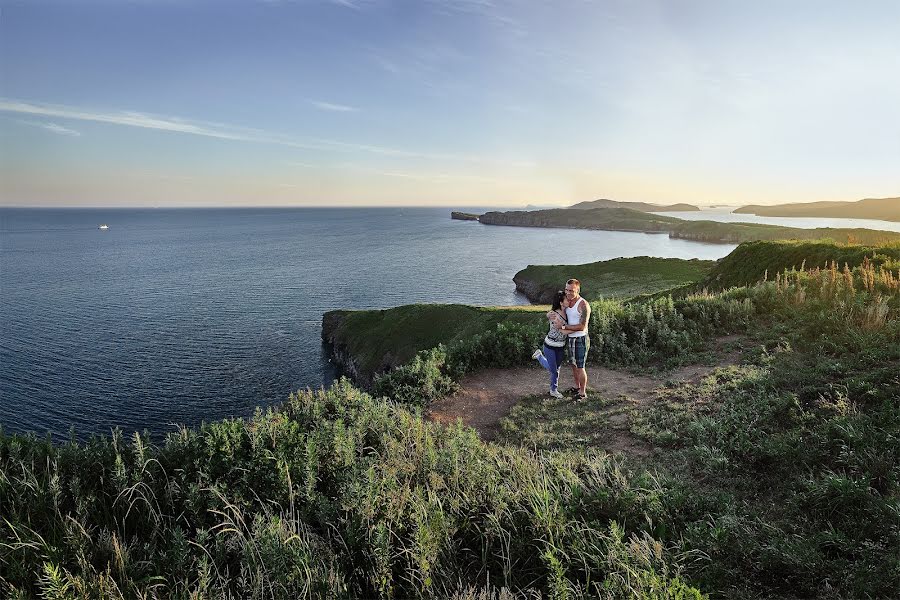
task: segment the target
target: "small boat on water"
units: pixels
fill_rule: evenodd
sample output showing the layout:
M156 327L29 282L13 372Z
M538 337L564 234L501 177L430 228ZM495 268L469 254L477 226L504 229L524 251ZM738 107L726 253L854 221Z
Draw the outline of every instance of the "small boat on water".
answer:
M106 224L102 224L98 226L100 230L108 230L109 228L110 227Z

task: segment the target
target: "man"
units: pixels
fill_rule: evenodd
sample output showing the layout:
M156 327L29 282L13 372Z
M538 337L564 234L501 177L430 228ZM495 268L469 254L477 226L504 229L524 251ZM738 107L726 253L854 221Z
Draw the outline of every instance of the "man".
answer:
M576 279L570 279L566 282L565 291L567 302L566 314L568 323L561 330L567 334L569 357L572 367L576 390L576 399L585 401L587 383L586 360L590 345L588 333L588 324L591 310L588 301L580 296L580 281Z

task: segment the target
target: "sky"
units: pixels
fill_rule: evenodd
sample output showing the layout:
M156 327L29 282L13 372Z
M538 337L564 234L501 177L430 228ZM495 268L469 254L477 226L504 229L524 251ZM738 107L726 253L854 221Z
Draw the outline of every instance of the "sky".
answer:
M564 205L600 198L658 203L687 202L698 205L852 200L900 195L900 3L894 1L578 0L215 0L0 0L0 206L347 206L376 205L487 206Z

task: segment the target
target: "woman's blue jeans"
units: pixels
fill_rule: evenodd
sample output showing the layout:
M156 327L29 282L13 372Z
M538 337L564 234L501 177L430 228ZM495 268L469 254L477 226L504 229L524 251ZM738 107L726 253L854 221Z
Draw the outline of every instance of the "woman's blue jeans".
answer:
M549 371L550 375L550 391L557 391L560 366L564 359L564 347L556 348L548 346L545 342L542 350L542 354L538 356L538 361L543 367Z

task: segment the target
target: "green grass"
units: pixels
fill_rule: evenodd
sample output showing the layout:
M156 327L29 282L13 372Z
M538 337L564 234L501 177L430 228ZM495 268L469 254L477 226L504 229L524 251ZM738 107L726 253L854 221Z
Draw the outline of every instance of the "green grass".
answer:
M610 406L616 404L617 398L599 398L596 393L589 390L589 400L577 403L570 397L555 399L544 394L524 398L512 408L509 414L502 420L498 442L530 448L540 451L553 450L569 450L582 451L586 448L605 448L607 442L606 429L610 424L610 417L617 413L610 411Z
M362 378L366 379L383 370L409 362L417 352L471 337L494 329L500 323L539 324L547 306L495 307L479 307L449 304L413 304L382 310L336 311L326 314L325 320L334 319L337 325L330 334L336 344L346 348L360 367Z
M655 293L700 281L706 278L716 263L697 259L688 260L671 258L637 257L633 258L622 258L579 265L530 265L513 276L518 288L523 291L533 301L550 303L554 293L563 288L566 280L574 277L582 282L582 295L591 300L602 297L623 300L642 295Z

